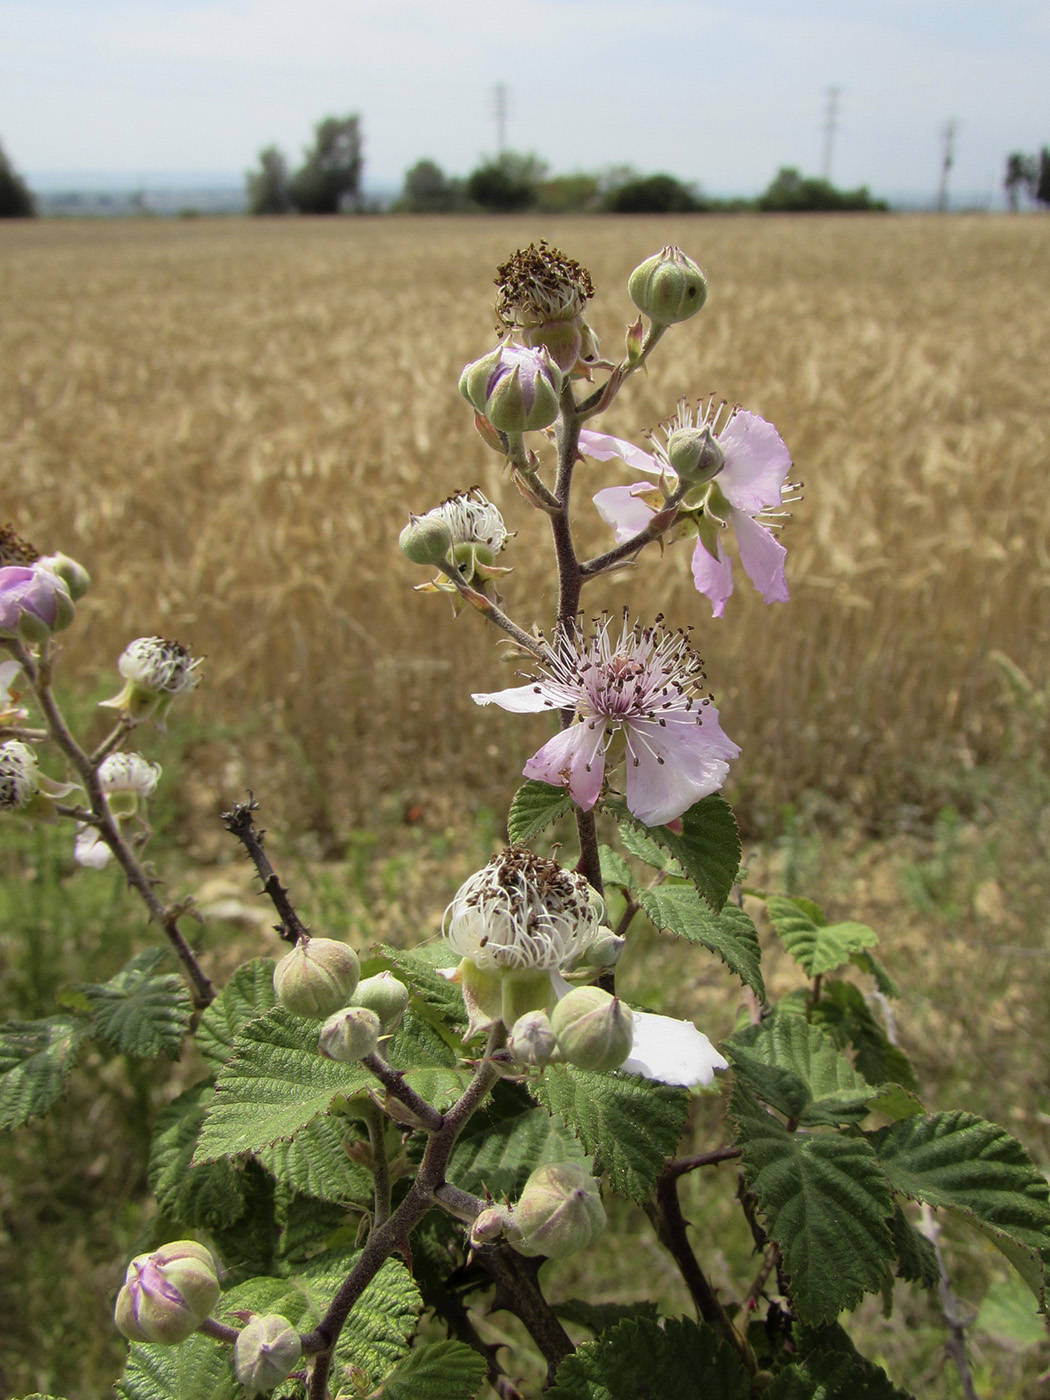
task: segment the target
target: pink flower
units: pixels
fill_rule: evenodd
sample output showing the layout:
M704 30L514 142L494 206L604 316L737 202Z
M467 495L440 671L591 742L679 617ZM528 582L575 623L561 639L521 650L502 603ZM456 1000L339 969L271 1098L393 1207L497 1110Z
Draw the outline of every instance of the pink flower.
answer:
M671 460L681 442L707 429L725 460L715 474L684 493L678 521L691 523L699 535L691 564L697 589L712 601L714 616L721 617L733 589L732 564L722 539L723 528L732 525L742 566L767 603L788 601L784 549L772 532L776 522L759 517L776 514L793 486L786 478L792 461L775 427L755 414L734 409L720 428L721 405L715 409L711 400L693 412L682 401L674 418L664 425L666 444L655 444L653 455L615 437L585 430L580 433L580 452L604 461L616 456L631 466L661 479L658 487L647 482L601 490L593 497L601 517L614 528L617 543L633 538L681 486Z
M36 642L69 625L73 618L73 603L65 582L46 569L37 567L6 566L0 569L0 637L18 637L31 642Z
M619 639L612 639L608 617L588 642L579 637L550 659L544 674L523 686L472 696L479 705L494 703L509 711L523 713L552 709L572 712L572 722L534 754L523 770L525 777L568 788L570 798L586 811L594 806L603 785L607 752L616 736L623 735L627 756L626 803L633 814L647 825L665 824L720 787L739 748L720 729L717 710L697 691L705 676L685 633L629 626L625 617Z

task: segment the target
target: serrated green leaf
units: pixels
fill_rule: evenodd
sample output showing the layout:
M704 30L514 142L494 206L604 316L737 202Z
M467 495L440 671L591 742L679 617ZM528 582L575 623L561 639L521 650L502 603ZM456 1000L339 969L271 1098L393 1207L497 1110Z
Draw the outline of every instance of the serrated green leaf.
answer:
M982 1302L978 1316L974 1324L975 1329L993 1338L1001 1345L1012 1351L1024 1351L1044 1346L1047 1340L1046 1321L1037 1312L1031 1295L1020 1278L1012 1274L1008 1278L996 1281L989 1288Z
M238 967L225 987L203 1014L195 1038L195 1044L213 1071L217 1073L231 1056L234 1039L248 1022L270 1010L277 1004L273 983L274 959L258 958Z
M852 983L836 979L828 979L823 984L820 999L810 1013L814 1022L823 1026L832 1034L840 1046L851 1045L855 1052L855 1067L871 1085L895 1083L915 1093L918 1087L910 1062L904 1052L891 1043L885 1031L873 1014L860 989Z
M149 949L137 955L105 984L75 984L90 1008L93 1033L120 1053L139 1058L176 1057L189 1025L192 1009L190 996L181 978L173 973L159 974L156 969L166 956L163 949Z
M268 1274L276 1270L280 1231L277 1215L276 1185L273 1179L254 1159L250 1158L238 1166L246 1206L243 1215L231 1225L214 1227L210 1232L211 1240L224 1265L226 1277L234 1281L261 1274Z
M765 901L774 928L788 952L800 965L809 977L823 976L850 961L853 954L877 944L877 936L869 926L852 921L828 925L813 917L814 906L802 907L809 902L771 895Z
M275 1216L281 1232L276 1256L278 1263L298 1265L307 1256L314 1254L346 1220L346 1210L341 1206L307 1196L279 1184L275 1188Z
M158 1115L152 1139L149 1166L149 1185L162 1212L171 1219L191 1229L209 1230L233 1224L246 1210L243 1176L224 1160L193 1166L192 1159L213 1086L210 1079L199 1083L180 1095Z
M655 925L691 942L700 944L719 956L733 972L764 1001L765 991L761 970L761 952L757 932L750 916L736 905L728 904L716 915L702 903L692 884L665 884L642 892L639 897L640 905Z
M872 1141L892 1186L904 1195L950 1211L982 1230L1015 1266L1037 1299L1043 1302L1047 1268L1050 1264L1050 1188L1020 1143L999 1126L961 1110L939 1114L906 1118L872 1135Z
M81 1021L65 1016L54 1016L34 1021L12 1022L0 1027L0 1128L9 1129L23 1125L33 1117L45 1114L61 1095L86 1035L86 1029Z
M686 811L681 818L682 830L680 834L664 826L647 828L638 823L620 803L613 806L621 823L621 832L626 848L638 855L627 832L632 828L671 854L686 877L690 879L716 914L723 908L736 880L740 865L741 847L738 829L732 809L718 793L705 797Z
M601 844L599 848L600 866L603 884L617 886L626 890L636 889L637 882L629 865L622 855L607 845Z
M288 1139L329 1108L335 1095L353 1095L376 1081L358 1064L347 1064L323 1058L317 1050L319 1023L292 1015L279 1006L247 1023L233 1042L233 1055L218 1076L194 1157L194 1164L250 1152L257 1152L282 1139Z
M656 1322L658 1318L658 1306L654 1301L647 1300L629 1304L596 1304L580 1299L571 1299L554 1305L554 1310L558 1317L584 1326L597 1336L623 1321L642 1318Z
M448 1179L463 1189L482 1196L487 1191L495 1198L516 1199L530 1173L540 1165L565 1161L578 1161L587 1166L591 1165L581 1145L571 1130L545 1108L517 1098L501 1112L497 1104L488 1114L478 1114L458 1142L449 1166Z
M570 810L573 804L565 788L529 779L519 787L512 800L508 816L508 837L511 844L525 844Z
M808 1358L804 1364L790 1366L779 1373L764 1394L764 1400L914 1400L911 1394L896 1387L881 1368L866 1359L841 1353L820 1353Z
M288 1141L277 1142L255 1154L258 1161L280 1183L313 1198L339 1205L353 1204L370 1205L374 1196L372 1176L366 1169L351 1162L343 1148L343 1141L350 1125L340 1115L317 1117Z
M762 1023L739 1032L724 1048L756 1094L787 1117L799 1120L805 1126L832 1125L859 1121L867 1116L874 1091L838 1049L830 1036L821 1027L809 1023L800 1015L779 1012Z
M854 964L874 978L877 990L884 996L895 999L900 997L901 989L880 961L869 951L858 951L851 956Z
M333 1373L339 1374L343 1367L355 1366L363 1372L364 1388L370 1390L378 1386L406 1352L422 1308L421 1296L405 1266L389 1258L356 1301L336 1347ZM265 1277L250 1279L222 1296L215 1314L221 1321L240 1311L281 1314L302 1331L315 1326L360 1255L353 1253L325 1253L299 1267L294 1275L286 1278Z
M931 1241L909 1222L899 1203L895 1203L894 1213L889 1223L898 1262L897 1275L906 1282L917 1282L927 1289L937 1287L940 1280L940 1270L936 1251Z
M757 1103L740 1081L734 1088L730 1111L738 1127L738 1141L743 1151L745 1178L765 1218L770 1236L778 1243L799 1316L809 1324L833 1320L842 1309L855 1307L865 1292L878 1292L887 1267L894 1258L892 1239L886 1221L893 1209L891 1192L876 1155L865 1140L826 1133L792 1133Z
M432 1009L441 1022L449 1026L466 1027L467 1019L462 993L458 984L441 975L440 968L452 969L459 965L460 959L445 941L406 951L385 947L381 949L382 966L398 973L411 989L416 1009L421 1010L420 1003Z
M409 1352L387 1376L383 1384L382 1400L475 1400L486 1380L486 1362L479 1353L464 1343L450 1340L423 1345Z
M153 1344L131 1344L123 1376L115 1387L117 1394L128 1400L242 1400L243 1388L234 1378L231 1350L206 1337L195 1335L176 1347Z
M619 820L620 837L626 850L644 863L657 870L679 878L685 878L685 873L669 851L663 848L650 833L651 829L638 824L630 815L624 804L610 804L610 810L615 812Z
M562 1362L548 1396L550 1400L695 1400L704 1395L714 1400L750 1400L751 1391L747 1372L733 1351L708 1328L683 1318L666 1320L662 1326L646 1318L623 1321L592 1342L585 1343Z
M586 1072L570 1066L549 1066L536 1089L537 1097L578 1136L588 1154L596 1157L596 1170L608 1173L614 1189L642 1203L648 1199L668 1158L673 1154L684 1125L690 1100L688 1090L621 1073L603 1074Z

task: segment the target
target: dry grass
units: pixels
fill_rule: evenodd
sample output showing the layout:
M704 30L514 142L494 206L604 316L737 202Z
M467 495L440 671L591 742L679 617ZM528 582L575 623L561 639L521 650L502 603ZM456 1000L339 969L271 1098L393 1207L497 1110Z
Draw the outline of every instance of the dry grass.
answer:
M773 419L790 446L807 492L786 532L792 604L768 609L743 586L720 624L690 586L685 544L584 597L591 608L628 602L694 624L727 731L745 747L727 795L755 815L812 788L849 801L864 820L878 823L924 793L916 773L994 755L1001 741L1000 689L986 656L996 646L1044 682L1050 630L1048 439L1045 398L1050 332L1038 291L1050 248L1050 221L1036 218L687 218L668 220L421 220L33 223L0 227L0 276L5 292L0 384L1 511L37 544L81 556L97 579L67 649L102 678L129 637L160 630L208 654L208 686L193 703L200 716L244 725L240 762L222 770L223 801L249 782L274 806L318 829L335 847L367 811L371 794L427 803L463 777L472 804L504 802L538 726L473 708L468 692L507 683L491 633L469 616L454 621L444 600L412 595L418 575L395 550L405 516L477 481L519 530L506 594L510 611L526 624L551 621L545 534L475 434L455 384L460 367L492 344L491 271L510 249L545 235L590 266L599 289L594 324L614 354L631 310L624 288L629 269L661 243L676 240L706 266L712 294L701 317L669 337L648 378L631 384L603 425L634 436L672 410L677 397L714 390ZM578 473L581 531L598 545L604 536L587 511L589 489L621 477L617 465L588 464Z

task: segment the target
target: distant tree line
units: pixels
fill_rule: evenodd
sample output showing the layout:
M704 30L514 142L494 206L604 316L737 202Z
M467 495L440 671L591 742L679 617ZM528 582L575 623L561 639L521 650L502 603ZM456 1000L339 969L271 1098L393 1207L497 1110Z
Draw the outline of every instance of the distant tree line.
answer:
M34 217L37 212L34 198L25 181L14 169L2 146L0 146L0 218Z
M1031 200L1050 206L1050 148L1044 146L1038 156L1015 151L1007 157L1004 182L1008 206L1013 213L1018 211L1021 193Z
M481 163L466 178L448 177L432 159L419 160L407 173L395 210L412 213L491 212L505 213L533 209L543 212L680 213L756 209L766 211L886 210L887 203L872 198L867 187L842 192L826 180L803 176L794 168L782 168L759 199L716 199L666 173L643 175L625 165L597 174L578 173L550 178L545 163L534 155L507 152L495 159Z
M292 173L284 155L275 144L260 152L258 167L245 177L249 213L261 215L279 215L294 212L323 215L361 211L361 179L364 162L360 119L356 113L342 117L327 116L316 125L313 145L306 150L302 165Z

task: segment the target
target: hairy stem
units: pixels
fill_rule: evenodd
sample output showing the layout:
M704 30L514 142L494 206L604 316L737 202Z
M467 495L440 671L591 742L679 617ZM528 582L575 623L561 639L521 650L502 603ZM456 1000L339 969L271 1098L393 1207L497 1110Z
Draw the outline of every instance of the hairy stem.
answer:
M391 1205L391 1179L385 1138L386 1118L372 1100L366 1100L359 1110L365 1122L368 1131L372 1157L371 1171L374 1185L373 1229L382 1226L389 1217Z
M215 989L177 925L191 907L185 902L167 907L157 896L153 883L125 841L102 793L94 760L84 751L71 733L52 692L50 659L45 647L38 663L29 651L16 640L7 643L20 662L46 720L50 736L65 755L82 780L100 839L105 843L124 872L129 884L145 903L152 919L161 926L182 968L190 987L192 999L197 1010L207 1007L215 997Z

